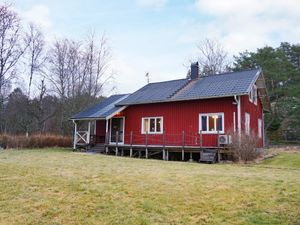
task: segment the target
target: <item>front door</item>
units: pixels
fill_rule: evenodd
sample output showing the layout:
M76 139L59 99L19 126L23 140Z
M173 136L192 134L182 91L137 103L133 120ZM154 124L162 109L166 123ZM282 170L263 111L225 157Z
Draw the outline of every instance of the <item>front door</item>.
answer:
M122 117L118 118L112 118L111 121L111 130L110 141L111 143L115 143L117 142L122 144L123 142L124 144L124 118ZM118 133L118 138L117 135L117 131Z

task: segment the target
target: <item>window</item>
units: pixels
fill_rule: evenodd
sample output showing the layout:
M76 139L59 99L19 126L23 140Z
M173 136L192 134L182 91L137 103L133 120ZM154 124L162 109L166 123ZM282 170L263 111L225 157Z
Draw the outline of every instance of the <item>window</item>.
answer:
M161 117L150 117L146 118L142 118L142 133L145 134L147 133L151 134L162 133L163 129L163 118Z
M253 85L251 89L249 94L249 98L250 102L255 103L253 104L257 104L257 89L256 85Z
M203 132L204 133L218 133L218 130L220 133L224 133L224 113L211 113L207 114L199 114L199 130Z
M260 119L258 119L258 137L261 138L262 138L262 120Z
M245 113L245 134L248 135L250 134L250 114L249 113Z

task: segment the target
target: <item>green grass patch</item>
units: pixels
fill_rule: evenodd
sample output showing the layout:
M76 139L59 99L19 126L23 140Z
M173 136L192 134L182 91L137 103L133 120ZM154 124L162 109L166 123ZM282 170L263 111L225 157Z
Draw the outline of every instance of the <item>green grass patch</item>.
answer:
M284 153L259 165L249 166L221 164L214 165L193 163L171 162L77 153L64 149L42 149L44 150L0 151L0 224L299 224L300 218L300 159L298 154Z
M265 160L262 164L263 165L269 166L272 167L279 167L292 168L296 168L300 169L300 154L298 153L282 153L277 156L273 158Z

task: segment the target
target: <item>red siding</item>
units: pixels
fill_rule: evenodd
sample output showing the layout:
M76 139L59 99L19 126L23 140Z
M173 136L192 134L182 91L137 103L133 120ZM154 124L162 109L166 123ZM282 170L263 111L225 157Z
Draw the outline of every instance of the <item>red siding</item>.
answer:
M97 120L96 123L96 135L99 136L105 136L106 134L106 120Z
M133 131L133 144L145 144L145 135L141 133L142 117L163 117L163 128L166 134L166 144L171 143L174 145L181 145L181 137L183 129L185 133L185 143L188 145L200 145L199 140L199 113L214 113L223 112L225 121L224 126L225 133L233 129L233 112L237 112L237 107L233 104L234 100L232 96L225 98L177 102L163 103L147 104L130 106L121 113L125 116L125 144L129 144L130 140L130 131ZM217 146L217 134L203 134L203 146ZM163 136L162 134L148 134L148 144L162 144Z
M262 104L259 98L258 97L257 105L253 104L255 103L250 102L249 97L250 96L246 95L241 97L241 125L243 133L245 130L245 114L246 112L250 114L250 130L251 134L256 134L254 135L258 136L258 119L261 119L262 121L262 138L259 138L258 145L258 147L263 147L263 134L264 136L263 127L263 111Z

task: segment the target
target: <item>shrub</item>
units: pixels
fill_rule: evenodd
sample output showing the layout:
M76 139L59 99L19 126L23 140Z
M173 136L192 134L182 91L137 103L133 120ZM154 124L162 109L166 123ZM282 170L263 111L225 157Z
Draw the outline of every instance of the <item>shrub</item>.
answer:
M22 135L15 135L1 134L0 137L0 147L5 148L35 148L56 147L70 147L72 142L72 141L71 137L67 136L56 135L50 134L46 134L42 135L36 134L28 136Z
M258 141L258 137L254 134L250 135L242 134L240 138L240 143L239 141L239 137L238 133L231 133L232 141L229 147L232 153L233 159L235 161L239 161L247 162L252 161L260 157L261 153L257 148Z

